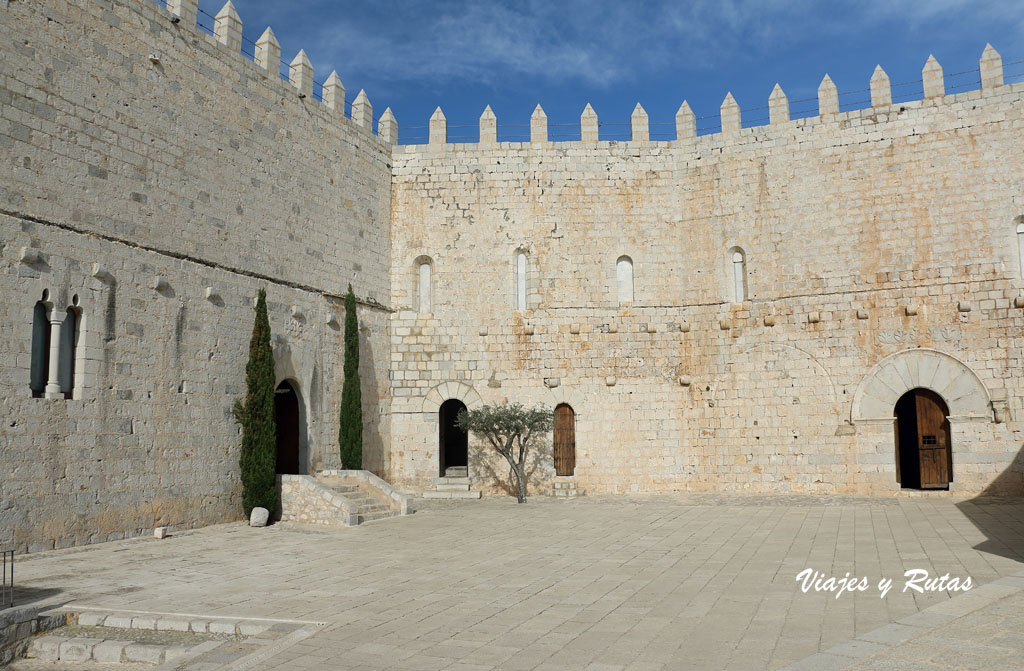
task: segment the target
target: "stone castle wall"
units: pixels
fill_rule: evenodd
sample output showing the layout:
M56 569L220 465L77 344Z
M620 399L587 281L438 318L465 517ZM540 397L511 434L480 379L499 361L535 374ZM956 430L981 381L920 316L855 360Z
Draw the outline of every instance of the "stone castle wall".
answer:
M372 108L362 92L346 117L342 82L332 74L316 99L308 59L300 51L285 82L278 75L279 48L269 29L256 44L255 63L241 53L241 21L230 3L219 13L213 37L195 27L195 0L169 0L169 10L145 0L50 0L0 7L0 202L0 546L36 550L120 537L163 525L190 527L239 517L238 429L229 411L241 395L256 292L266 286L279 380L291 379L300 396L300 466L304 473L337 466L337 417L342 378L342 295L350 281L360 299L365 466L412 493L430 488L438 472L438 407L443 401L571 404L576 414L576 483L593 493L689 490L844 493L897 493L892 407L904 390L931 387L947 401L953 444L953 492L1022 492L1023 381L1019 370L1024 314L1020 191L1024 85L1003 85L998 53L987 49L981 63L982 90L945 96L939 65L930 60L923 73L925 100L893 104L884 71L871 78L872 108L840 113L834 85L822 82L819 117L790 121L784 94L772 92L769 126L741 129L741 112L730 95L722 106L722 133L698 136L690 108L680 108L675 142L651 142L642 107L633 112L631 142L598 141L597 115L587 106L579 142L548 142L542 109L531 120L531 143L497 143L493 112L484 112L479 145L448 144L443 113L431 118L428 146L392 147L398 128L387 110L372 133ZM75 391L34 399L29 388L34 305L43 297L56 323L71 305L81 317ZM476 485L497 492L508 469L474 441L469 466ZM550 438L531 464L535 489L553 478ZM526 253L525 307L517 308L514 263ZM632 297L623 300L617 264L625 256L632 262ZM418 265L430 262L430 301L420 301ZM742 300L736 300L735 255L741 260Z
M739 130L739 111L729 97L723 107L723 133L696 137L683 117L677 142L648 142L645 116L634 115L634 142L597 142L584 113L582 142L547 142L542 111L534 115L533 142L496 143L491 114L482 116L480 144L446 144L443 114L434 114L431 144L395 148L392 227L392 419L391 476L411 488L426 488L437 473L437 404L451 397L572 405L576 413L577 483L591 493L714 489L762 492L876 493L897 491L892 410L898 390L884 416L855 416L853 398L874 366L893 353L900 370L919 369L917 348L936 349L944 367L925 381L886 367L875 386L921 384L943 393L951 408L954 492L1021 491L1020 435L1024 380L1019 368L1022 276L1016 227L1024 205L1020 191L1024 85L1004 86L986 50L985 89L952 96L935 95L923 100L890 105L886 80L872 79L873 108L840 113L824 90L821 116L791 121L774 94L771 125ZM515 309L514 257L520 249L528 255L526 310ZM616 265L623 254L633 260L633 301L620 306ZM419 312L417 266L425 258L432 264L431 312ZM508 467L478 457L474 471L481 486L496 488ZM733 255L738 248L745 254L747 299L735 301ZM535 486L553 477L549 439L538 457Z
M0 400L4 420L0 432L0 546L22 550L64 546L138 533L159 525L185 527L239 518L238 433L230 408L245 392L244 372L253 321L253 300L260 286L267 289L279 379L292 379L301 399L303 470L337 466L337 420L342 378L343 295L350 281L360 299L366 466L381 474L386 470L389 264L390 145L340 111L314 99L242 55L228 30L226 45L197 29L188 2L174 4L183 20L156 4L140 0L12 2L0 9L0 38L6 44L0 74ZM82 318L78 383L73 398L32 398L29 388L33 309L45 290L57 319L76 298Z

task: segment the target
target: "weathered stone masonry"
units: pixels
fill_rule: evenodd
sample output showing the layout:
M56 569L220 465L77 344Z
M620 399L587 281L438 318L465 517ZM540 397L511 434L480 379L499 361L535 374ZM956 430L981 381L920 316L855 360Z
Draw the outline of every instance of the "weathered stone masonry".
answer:
M1003 86L997 54L988 49L982 61L984 89L948 97L936 90L933 59L924 72L932 98L893 105L882 70L872 78L873 107L840 114L826 77L818 117L790 121L784 93L773 91L771 125L739 130L739 108L729 96L722 107L723 133L696 137L688 106L680 109L678 141L650 142L642 107L633 115L633 142L598 142L593 109L582 114L584 142L548 142L542 109L534 113L531 143L495 143L493 114L484 112L479 145L447 144L442 112L431 119L431 144L395 149L392 218L392 408L391 476L412 488L425 488L436 474L437 406L448 397L571 404L576 412L577 481L590 492L617 492L701 489L880 493L897 491L892 412L900 393L916 386L934 388L950 403L955 492L1020 491L1020 372L1021 281L1016 230L1022 207L1020 156L1024 86ZM432 260L432 312L415 312L415 258ZM528 309L516 311L513 257L520 248L528 253ZM632 260L632 301L620 305L617 259ZM734 256L745 271L746 300L736 301ZM536 485L552 477L550 453L540 459ZM875 407L865 415L854 400L861 386ZM480 462L477 476L506 472L499 464Z
M359 297L366 467L414 494L430 488L438 472L438 410L443 401L569 403L575 412L576 482L590 493L701 490L898 493L892 413L895 402L908 388L930 387L946 400L953 446L953 492L1021 492L1023 279L1021 264L1023 85L1003 85L999 55L987 49L981 61L982 90L945 96L940 66L930 59L923 72L925 100L894 104L882 69L871 78L872 108L840 113L834 86L826 76L819 91L820 116L792 121L782 89L771 92L769 126L741 129L741 111L730 95L722 105L722 133L698 136L689 106L679 108L676 142L651 142L643 108L633 111L631 142L599 141L596 111L587 106L581 118L582 142L549 142L542 108L531 117L531 143L497 143L493 111L484 111L480 144L451 145L440 110L430 120L430 145L393 147L398 126L386 110L373 134L370 101L360 92L346 118L344 86L333 73L316 100L308 58L300 52L283 82L275 69L281 51L269 30L258 40L254 62L241 53L241 21L230 2L219 14L213 37L195 27L195 0L171 0L168 9L144 0L50 0L0 7L0 415L0 545L33 550L122 537L160 525L197 526L238 517L238 430L229 409L242 393L254 295L267 287L279 380L290 379L300 394L302 471L336 467L337 410L342 381L341 297L350 281ZM75 392L31 398L33 308L46 291L47 319L61 320L70 304L81 314ZM473 442L469 470L476 486L494 491L507 471ZM550 443L534 459L534 488L553 479Z
M151 2L134 1L11 3L0 10L3 62L0 83L0 220L0 388L2 392L0 546L37 549L122 537L160 525L191 526L238 518L238 428L229 411L241 395L257 288L267 287L279 379L292 379L299 392L304 423L302 466L307 471L337 466L337 410L342 380L342 297L350 281L360 298L366 465L381 474L386 470L387 324L391 146L311 96L300 100L292 86L198 29ZM33 306L47 288L58 314L78 295L83 312L81 390L73 399L32 399L28 386Z

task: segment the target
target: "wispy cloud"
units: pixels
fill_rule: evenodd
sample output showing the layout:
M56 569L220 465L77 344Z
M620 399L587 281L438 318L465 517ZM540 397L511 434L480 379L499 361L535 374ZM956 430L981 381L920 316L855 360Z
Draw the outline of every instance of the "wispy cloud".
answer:
M995 20L1024 28L1024 4L1017 0L845 0L831 4L809 0L714 0L625 2L600 0L518 1L450 0L446 2L396 2L370 7L321 1L305 3L297 14L295 4L256 0L244 4L258 7L264 16L279 14L282 20L305 22L305 48L316 64L339 68L349 75L396 83L415 81L424 84L458 81L504 86L511 77L540 78L550 83L575 82L596 87L611 86L638 74L670 65L677 69L701 70L718 66L721 58L756 60L760 54L828 37L866 31L881 23L898 24L907 32L920 31L940 22L953 26Z

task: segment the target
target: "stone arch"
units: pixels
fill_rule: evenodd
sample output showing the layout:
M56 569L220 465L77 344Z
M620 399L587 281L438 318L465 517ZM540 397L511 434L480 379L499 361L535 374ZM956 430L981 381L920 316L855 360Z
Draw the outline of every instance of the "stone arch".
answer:
M305 377L301 373L293 358L291 349L286 345L275 348L275 389L279 388L284 382L288 382L294 392L298 404L299 434L299 474L308 474L312 469L310 442L310 421L311 417L309 404L309 385L304 386L301 381Z
M992 417L990 394L977 374L964 362L952 355L933 349L919 348L896 353L886 357L876 364L863 379L854 394L851 411L851 421L855 423L879 423L892 424L895 404L906 392L916 388L928 389L939 395L948 407L950 419L954 421L991 421Z
M821 378L828 383L829 395L829 401L838 402L837 388L831 375L822 363L808 351L788 343L768 343L754 345L742 351L743 355L749 355L758 350L776 350L792 353L790 359L794 361L805 360L809 362L811 366L819 372ZM731 369L735 362L730 362L730 371Z
M482 400L478 393L470 386L458 381L443 382L430 390L423 399L422 412L436 414L439 410L442 403L451 399L461 400L470 410L483 404Z
M585 404L583 394L577 389L570 386L559 385L558 387L550 388L545 388L545 404L552 409L562 404L569 405L573 410L577 421L583 416L585 409Z

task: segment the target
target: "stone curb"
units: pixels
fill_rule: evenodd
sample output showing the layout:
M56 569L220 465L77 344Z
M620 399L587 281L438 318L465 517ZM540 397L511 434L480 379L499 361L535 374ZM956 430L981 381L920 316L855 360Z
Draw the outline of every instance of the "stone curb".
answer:
M76 638L51 635L47 635L35 639L27 652L26 657L49 661L119 663L126 662L157 664L173 661L192 651L192 647L143 644L128 641L87 638Z
M780 671L842 671L862 662L867 658L927 634L952 621L986 607L1024 590L1024 569L1009 576L1005 576L911 615L783 667Z
M272 627L274 623L233 618L211 618L176 616L166 616L120 613L108 611L84 611L77 614L76 620L78 625L82 626L165 631L223 634L230 634L247 637L259 635Z

